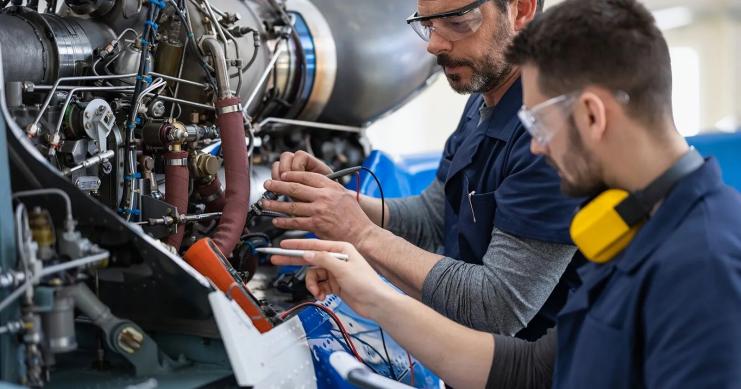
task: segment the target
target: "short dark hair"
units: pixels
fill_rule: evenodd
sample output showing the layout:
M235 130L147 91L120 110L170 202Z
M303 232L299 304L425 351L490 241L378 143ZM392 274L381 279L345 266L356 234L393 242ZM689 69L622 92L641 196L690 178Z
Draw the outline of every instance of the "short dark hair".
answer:
M500 11L505 12L510 3L511 3L515 0L496 0L495 2ZM537 0L537 13L541 13L543 11L544 3L545 0Z
M629 93L630 99L627 109L631 115L647 124L657 124L672 114L671 102L672 90L671 64L668 46L651 13L636 0L566 0L538 17L515 37L507 53L507 61L514 65L535 65L539 71L538 85L544 93L555 96L576 91L590 85L597 85L613 91L623 91Z

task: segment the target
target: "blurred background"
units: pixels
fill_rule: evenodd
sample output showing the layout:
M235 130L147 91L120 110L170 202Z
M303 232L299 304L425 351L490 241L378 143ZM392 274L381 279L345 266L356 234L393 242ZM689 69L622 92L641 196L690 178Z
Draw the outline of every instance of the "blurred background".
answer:
M709 132L735 132L741 130L741 0L643 0L644 4L652 10L659 26L663 30L671 50L674 84L674 110L676 123L681 133L688 136ZM368 130L368 135L374 147L396 156L442 150L446 139L454 130L467 98L457 94L450 89L445 78L441 76L434 80L431 86L398 110L375 122ZM546 0L546 7L555 5L562 0Z

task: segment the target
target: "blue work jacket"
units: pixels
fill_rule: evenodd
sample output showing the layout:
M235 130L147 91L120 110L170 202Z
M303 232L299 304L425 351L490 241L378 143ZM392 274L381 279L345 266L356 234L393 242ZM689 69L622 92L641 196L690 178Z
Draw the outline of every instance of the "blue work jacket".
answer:
M741 196L722 182L718 164L711 159L697 171L680 181L622 254L605 265L588 264L579 270L583 283L571 296L558 318L558 353L553 386L559 388L741 388Z
M556 172L542 157L533 155L530 151L531 138L518 119L517 113L522 104L522 83L517 79L491 113L481 121L480 110L484 102L483 95L474 95L469 100L457 129L447 141L436 178L444 183L446 201L444 235L444 256L480 265L489 245L494 227L516 237L562 244L572 244L567 229L580 200L566 198L560 191L560 180ZM578 279L571 267L547 302L522 335L526 339L535 339L555 324L556 317L566 300L569 288L574 286L574 279Z

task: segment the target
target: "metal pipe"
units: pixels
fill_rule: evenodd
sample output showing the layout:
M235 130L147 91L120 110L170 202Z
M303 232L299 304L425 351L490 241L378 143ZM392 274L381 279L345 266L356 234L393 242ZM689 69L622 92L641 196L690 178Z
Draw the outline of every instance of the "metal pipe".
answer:
M208 15L212 22L212 25L214 25L217 32L221 39L224 44L224 50L226 50L228 43L223 31L222 27L216 18L208 0L202 2L206 9Z
M261 76L259 82L255 87L247 102L243 107L243 111L246 115L248 109L258 94L260 89L266 81L269 76L272 72L277 61L281 55L285 52L285 48L280 47L274 54L265 70Z
M59 85L64 82L75 81L96 80L119 79L127 78L132 77L137 75L134 72L133 74L117 75L89 76L63 77L59 78L54 84L51 91L48 95L43 104L39 112L34 121L30 126L32 127L36 127L46 109L47 109L51 100Z
M71 200L68 194L60 189L54 188L48 188L44 189L41 189L17 192L12 195L13 199L19 199L25 197L33 197L45 195L55 195L60 197L64 200L66 209L66 219L67 223L71 223L70 226L74 226L74 221L73 217Z
M109 252L103 252L101 253L95 254L88 256L75 260L43 268L38 278L42 278L46 276L64 271L69 269L85 267L94 263L100 262L109 258Z
M215 69L218 93L219 100L227 99L233 97L230 88L228 71L224 51L223 49L216 39L212 38L206 38L202 43L205 50L211 54Z
M149 72L148 74L154 77L158 77L169 81L173 81L179 84L180 83L198 87L207 88L210 86L204 83L200 83L189 80L163 74L155 72ZM181 62L181 72L182 70L182 60Z
M160 95L156 97L164 101L180 103L186 105L203 109L214 111L215 107L210 105L198 103L187 100L165 96ZM156 94L151 93L146 94L153 96Z
M364 129L360 127L349 126L315 122L279 118L273 117L269 117L258 123L255 133L258 134L263 131L263 126L270 123L274 123L307 127L337 131L357 133L361 133Z
M65 169L63 172L64 175L69 175L74 172L83 168L91 167L111 158L116 154L113 150L109 150L105 152L92 157L87 159L83 161L79 164L71 168Z
M178 79L182 79L182 74L186 57L188 45L190 42L190 37L189 34L186 38L181 56L178 73ZM180 83L179 81L175 86L175 89L173 93L173 98L177 98L179 93ZM174 112L176 104L172 103L170 112L169 119L172 120L174 116ZM179 116L183 113L180 109Z

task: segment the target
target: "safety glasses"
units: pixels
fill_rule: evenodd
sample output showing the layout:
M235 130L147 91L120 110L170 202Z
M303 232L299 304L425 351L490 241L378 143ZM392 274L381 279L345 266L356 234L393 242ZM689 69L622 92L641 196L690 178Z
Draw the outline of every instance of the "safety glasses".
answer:
M463 39L475 33L481 27L483 20L480 7L489 0L477 0L459 9L427 16L420 16L418 11L412 14L406 21L421 38L426 41L430 41L433 31L446 40L452 42Z
M553 113L559 112L563 113L569 110L581 92L573 92L568 94L560 95L545 101L529 109L523 105L517 115L525 128L535 141L541 146L546 146L562 126L554 126L552 120L550 125L549 120L553 117ZM613 94L619 103L627 105L630 101L630 96L625 91L618 91Z
M546 118L550 112L554 112L554 108L559 108L563 111L567 110L574 101L576 97L576 93L570 93L552 98L541 103L528 110L523 104L517 115L525 128L535 141L542 146L547 145L556 133L553 126L548 126Z

